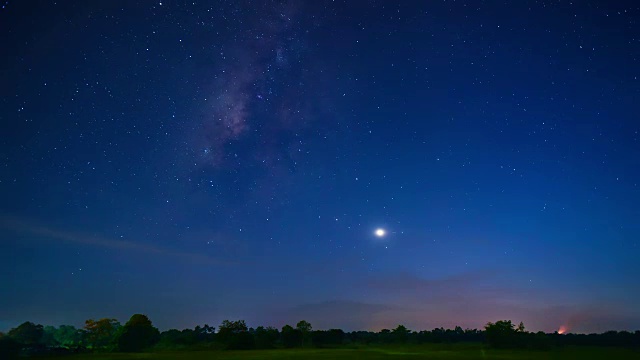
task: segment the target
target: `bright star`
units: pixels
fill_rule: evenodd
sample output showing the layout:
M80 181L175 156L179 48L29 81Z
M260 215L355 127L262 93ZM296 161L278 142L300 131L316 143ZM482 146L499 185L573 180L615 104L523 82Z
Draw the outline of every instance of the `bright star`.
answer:
M385 236L386 232L384 229L380 228L379 228L375 230L375 234L377 237L381 237Z

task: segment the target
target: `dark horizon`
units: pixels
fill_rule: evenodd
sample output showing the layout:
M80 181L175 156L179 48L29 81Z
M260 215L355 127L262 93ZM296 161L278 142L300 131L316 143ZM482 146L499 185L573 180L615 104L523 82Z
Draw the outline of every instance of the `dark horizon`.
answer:
M496 321L487 321L482 326L470 328L464 328L459 326L426 328L424 329L408 328L403 324L399 323L394 326L378 329L344 329L337 327L318 328L314 324L309 323L315 331L341 330L348 334L352 332L365 332L380 333L386 331L392 331L398 327L402 327L410 333L430 332L438 330L454 330L459 328L465 331L479 331L481 334L489 324L494 324ZM241 321L246 325L248 330L262 328L281 330L285 326L293 326L295 329L295 325L305 319L290 322L286 322L281 325L259 324L249 324L241 319L225 319L219 323L211 323L203 322L191 327L157 328L161 332L165 332L171 330L187 330L197 328L211 327L215 333L219 332L220 327L224 322L229 321L233 322ZM599 333L591 332L576 332L570 331L571 324L564 325L554 331L544 332L545 334L568 335L601 335L611 331L619 333L627 332L632 334L640 332L640 330L616 329L610 329ZM50 326L57 327L71 325L77 329L81 329L85 328L86 322L74 324L41 324L28 320L21 323L22 324L28 322L46 327ZM110 320L115 320L119 326L125 323L128 318L121 319L108 317L100 318L95 318L87 319L87 321ZM536 333L542 330L529 329L523 322L520 322L524 327L524 332L529 333ZM20 324L15 325L17 326L5 329L0 329L0 333L5 334L19 326ZM156 325L152 318L150 320L154 326ZM512 322L517 328L518 322ZM503 319L498 321L510 321L512 320ZM144 314L134 314L141 315L148 317Z
M0 331L27 321L52 325L82 325L85 319L109 317L123 321L136 312L148 315L161 330L243 319L250 325L279 326L305 319L319 328L378 330L403 324L410 329L482 328L486 323L509 318L533 331L553 332L563 326L576 333L640 329L640 245L640 81L640 7L635 2L499 2L288 1L199 3L168 0L135 4L121 0L105 2L69 2L4 1L0 10L1 71L0 102L0 199Z

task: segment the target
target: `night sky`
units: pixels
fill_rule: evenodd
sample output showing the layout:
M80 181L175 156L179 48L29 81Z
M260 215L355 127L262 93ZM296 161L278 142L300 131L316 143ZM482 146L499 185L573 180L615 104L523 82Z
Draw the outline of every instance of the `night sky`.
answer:
M224 1L2 1L0 16L0 331L28 320L47 325L82 325L87 318L114 317L124 322L134 313L146 313L161 330L244 318L249 326L290 324L306 318L316 329L377 330L403 324L414 330L456 326L481 328L486 322L507 319L524 322L529 330L555 331L562 325L577 333L640 328L640 96L640 6L636 1Z

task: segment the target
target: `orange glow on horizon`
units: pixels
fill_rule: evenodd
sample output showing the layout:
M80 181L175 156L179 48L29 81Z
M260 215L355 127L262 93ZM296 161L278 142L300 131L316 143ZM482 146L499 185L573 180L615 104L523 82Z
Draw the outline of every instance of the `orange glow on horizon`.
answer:
M566 326L562 325L557 332L559 333L557 334L565 334L568 330L568 328Z

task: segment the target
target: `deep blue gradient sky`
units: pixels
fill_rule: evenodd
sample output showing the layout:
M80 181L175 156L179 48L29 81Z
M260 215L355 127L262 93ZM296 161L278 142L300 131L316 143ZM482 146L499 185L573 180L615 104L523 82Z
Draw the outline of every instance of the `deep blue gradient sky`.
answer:
M605 1L351 1L229 2L165 0L161 1L4 1L0 14L0 134L0 331L27 320L48 324L81 324L88 318L115 317L123 321L136 312L146 313L161 329L217 325L224 319L245 319L249 325L284 325L305 318L316 328L379 329L403 324L414 330L456 326L480 328L488 321L511 319L533 330L555 331L562 324L577 332L640 328L640 243L640 10L637 2ZM373 234L378 227L388 231L382 239Z

